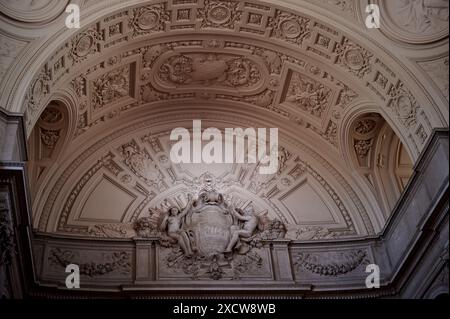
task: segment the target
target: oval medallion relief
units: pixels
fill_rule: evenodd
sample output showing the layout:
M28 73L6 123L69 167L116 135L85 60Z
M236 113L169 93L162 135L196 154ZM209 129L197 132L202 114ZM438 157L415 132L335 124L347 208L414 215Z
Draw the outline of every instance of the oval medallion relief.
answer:
M249 94L261 89L265 82L269 77L268 70L258 58L253 56L248 56L218 52L172 52L164 54L154 63L155 74L153 79L156 87L165 91L170 91L176 88L193 90L198 89L204 91L205 89L218 90L230 90L235 93L236 89Z

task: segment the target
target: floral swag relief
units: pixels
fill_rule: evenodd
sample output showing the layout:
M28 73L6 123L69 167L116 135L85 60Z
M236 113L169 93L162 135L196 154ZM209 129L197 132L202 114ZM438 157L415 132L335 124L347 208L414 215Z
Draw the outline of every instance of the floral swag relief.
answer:
M135 221L134 228L139 237L158 237L161 246L171 250L163 261L168 268L175 268L182 269L184 273L196 278L203 276L218 280L225 274L225 269L231 269L234 278L238 278L240 273L248 271L250 267L261 268L262 258L257 251L263 245L265 240L272 240L284 238L286 231L285 225L280 220L270 220L266 213L257 215L250 204L242 210L226 203L222 195L214 190L203 190L196 200L189 196L189 203L182 209L173 206L165 212L158 210L151 211L150 216L141 218Z

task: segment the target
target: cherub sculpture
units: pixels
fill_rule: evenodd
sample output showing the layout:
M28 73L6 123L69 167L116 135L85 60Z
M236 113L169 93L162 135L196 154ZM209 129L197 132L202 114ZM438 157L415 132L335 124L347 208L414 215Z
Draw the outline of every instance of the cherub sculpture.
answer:
M183 221L184 216L191 210L194 201L190 195L189 197L189 201L185 208L181 212L177 207L173 207L169 208L168 213L164 217L160 225L160 230L167 233L168 237L176 241L180 246L183 252L187 257L192 256L196 250L195 240L191 235L188 230L183 229L184 222Z
M255 214L253 206L249 206L243 210L237 209L233 207L229 210L232 215L242 222L242 227L232 226L230 230L231 234L230 240L224 252L225 253L230 253L235 247L238 243L241 238L248 238L252 236L255 231L258 227L260 223L259 217Z

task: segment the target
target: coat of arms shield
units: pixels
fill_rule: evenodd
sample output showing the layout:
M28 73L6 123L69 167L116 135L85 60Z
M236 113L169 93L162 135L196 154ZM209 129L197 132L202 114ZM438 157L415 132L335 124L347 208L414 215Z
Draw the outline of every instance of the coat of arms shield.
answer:
M193 233L195 237L196 247L200 254L206 256L210 256L223 253L230 239L230 228L233 224L233 219L226 209L218 205L205 205L197 211L190 214L187 219L187 226Z

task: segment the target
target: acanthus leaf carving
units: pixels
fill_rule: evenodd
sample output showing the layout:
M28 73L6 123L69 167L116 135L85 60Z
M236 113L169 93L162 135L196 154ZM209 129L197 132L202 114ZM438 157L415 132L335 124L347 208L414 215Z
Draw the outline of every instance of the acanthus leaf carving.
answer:
M60 130L49 130L41 128L40 131L40 135L42 143L47 147L51 149L54 148L60 137Z
M354 143L354 146L356 154L360 157L363 158L367 156L372 146L372 140L370 139L368 140L359 140Z
M113 70L104 74L98 78L93 81L92 86L91 101L91 105L94 111L103 108L105 105L110 104L119 99L130 95L130 65L126 65Z
M332 90L321 83L294 71L290 80L288 89L285 100L294 104L310 114L320 118L330 104L330 101Z

